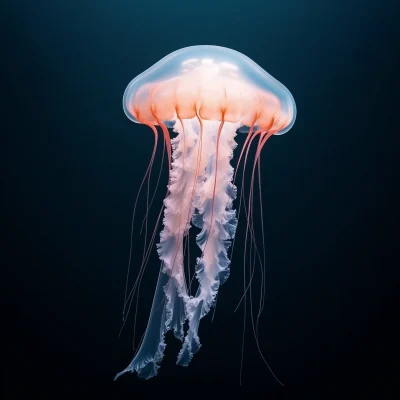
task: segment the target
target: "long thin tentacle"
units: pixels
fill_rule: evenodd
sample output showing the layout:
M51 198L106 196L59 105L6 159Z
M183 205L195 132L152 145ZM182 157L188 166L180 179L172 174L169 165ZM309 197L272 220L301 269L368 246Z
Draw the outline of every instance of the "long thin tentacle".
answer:
M153 149L151 159L138 191L135 202L132 217L131 228L129 257L128 264L126 281L125 290L124 303L123 312L123 316L122 320L125 321L125 314L127 302L127 296L130 272L132 255L133 239L133 230L136 211L137 203L144 183L151 169L153 163L157 145L158 134L155 126L151 124L147 124L152 130L154 134L155 140Z

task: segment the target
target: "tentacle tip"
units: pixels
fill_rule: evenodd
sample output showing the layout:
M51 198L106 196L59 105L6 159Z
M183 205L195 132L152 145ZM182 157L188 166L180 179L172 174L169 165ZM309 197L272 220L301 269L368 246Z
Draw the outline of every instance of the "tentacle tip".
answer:
M130 371L128 370L124 370L122 371L117 374L116 375L114 378L114 382L121 376Z

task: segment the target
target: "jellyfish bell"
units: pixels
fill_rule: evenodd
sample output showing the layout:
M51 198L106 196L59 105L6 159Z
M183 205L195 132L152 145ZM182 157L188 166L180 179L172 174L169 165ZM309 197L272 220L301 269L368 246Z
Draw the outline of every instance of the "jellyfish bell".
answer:
M237 122L245 126L272 131L276 134L283 134L293 126L296 115L296 107L293 97L287 88L274 78L248 57L236 51L222 47L205 45L184 48L174 52L165 57L131 81L125 91L123 98L123 107L128 118L137 123L151 122L157 125L159 120L173 121L177 119L189 119L198 116L203 119L231 122Z
M246 56L233 50L216 46L193 46L176 51L161 60L130 82L123 95L123 109L130 120L150 126L155 136L155 143L150 163L145 176L149 180L156 151L158 136L161 130L168 156L169 174L168 191L156 225L163 211L163 227L157 249L161 263L155 295L147 327L142 340L131 362L115 379L127 372L137 372L139 376L147 379L156 375L166 347L164 335L171 329L182 344L176 364L187 366L201 346L198 331L200 321L215 304L219 288L229 276L230 260L227 253L235 234L238 220L232 205L236 197L235 172L230 163L236 146L235 137L237 131L247 133L237 164L242 161L245 170L250 146L256 142L256 150L251 171L250 192L245 210L247 222L245 236L249 243L250 252L259 253L255 243L253 224L253 197L254 181L260 182L260 156L262 147L271 136L285 133L293 126L296 115L295 102L289 90ZM191 229L197 228L196 242L199 249L194 274L198 282L198 290L192 293L189 261L184 258ZM134 292L139 288L142 275L155 240L156 226L141 258L138 277L129 294L125 293L124 318L127 306L129 311ZM244 274L244 296L251 279L248 283ZM265 288L265 270L260 285ZM169 129L178 134L171 140ZM258 316L262 310L263 296L261 298ZM243 173L242 178L241 201L243 196ZM188 321L188 330L184 330L184 323Z

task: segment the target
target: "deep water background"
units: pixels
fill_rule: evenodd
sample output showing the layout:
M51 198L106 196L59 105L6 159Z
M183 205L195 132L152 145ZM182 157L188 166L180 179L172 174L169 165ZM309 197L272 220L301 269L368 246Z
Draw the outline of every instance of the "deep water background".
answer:
M229 47L247 55L290 89L296 101L298 114L294 127L286 135L272 138L263 149L262 166L267 258L267 304L260 322L260 346L285 388L278 386L257 353L251 330L247 328L242 390L291 398L301 398L348 385L360 393L374 387L382 392L389 389L396 372L395 321L399 282L394 257L398 250L398 148L394 143L398 133L395 82L399 11L394 2L380 1L174 1L27 1L2 3L0 17L2 29L2 137L3 235L2 294L5 311L2 318L4 399L52 391L55 398L71 391L76 398L129 398L155 390L161 395L192 397L194 393L204 391L222 396L238 393L243 309L233 312L242 292L244 224L240 226L229 280L221 289L214 321L209 316L201 322L200 336L203 346L188 369L174 365L179 346L171 336L158 378L145 382L132 375L113 383L113 377L132 359L132 319L119 339L133 203L152 151L153 135L149 129L127 120L121 106L123 91L131 79L174 50L190 45L209 44ZM141 289L137 328L139 337L146 325L159 267L154 250ZM167 180L164 172L153 212L161 205ZM135 261L141 258L141 237L136 229L134 237ZM175 389L163 388L160 384L174 384ZM140 204L142 217L145 209L143 198Z

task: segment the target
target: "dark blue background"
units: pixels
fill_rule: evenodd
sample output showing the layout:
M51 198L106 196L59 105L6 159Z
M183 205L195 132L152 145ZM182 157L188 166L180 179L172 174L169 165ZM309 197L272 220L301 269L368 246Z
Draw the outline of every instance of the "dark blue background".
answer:
M263 189L268 261L267 305L261 321L261 346L276 375L285 383L285 388L278 387L258 355L249 329L246 336L243 383L251 391L275 392L278 396L333 389L345 383L360 389L374 385L387 388L394 369L394 317L397 279L394 273L395 233L398 228L398 170L395 161L399 150L394 144L398 116L393 108L398 98L394 85L399 12L394 3L379 1L193 1L82 1L8 2L0 14L4 49L1 62L4 71L2 148L5 226L4 301L10 322L1 329L9 336L2 344L10 362L4 362L8 398L17 393L33 394L57 388L59 394L68 389L91 398L106 396L128 398L161 383L174 383L173 393L190 398L193 391L221 392L238 385L243 310L232 313L242 293L243 224L239 229L231 276L221 290L213 324L208 316L202 323L200 335L203 346L187 370L174 365L179 346L171 339L158 377L145 383L132 375L113 384L113 376L131 360L132 323L119 339L131 217L133 203L152 150L153 136L148 128L131 123L122 112L122 93L131 79L174 50L190 45L211 44L230 47L247 55L290 89L297 103L298 115L295 125L287 135L272 138L263 149ZM145 328L159 265L154 253L142 285L138 333ZM139 259L141 240L136 230L134 251ZM166 174L155 203L160 206L166 183Z

